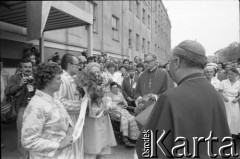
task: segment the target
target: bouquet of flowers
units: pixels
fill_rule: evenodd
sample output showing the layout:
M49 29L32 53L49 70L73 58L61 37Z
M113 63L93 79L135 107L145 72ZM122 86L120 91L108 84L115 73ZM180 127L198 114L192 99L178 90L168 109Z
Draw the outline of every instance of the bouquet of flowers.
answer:
M89 116L90 117L96 118L100 117L104 114L105 110L105 105L101 103L103 103L104 89L105 87L104 80L103 76L93 73L86 74L88 73L83 73L82 76L81 80L80 80L82 84L81 85L86 88L85 90L87 94L88 94L90 98L90 102L88 106L87 113Z
M87 89L85 89L90 96L92 102L94 102L95 101L97 97L103 97L104 91L103 91L105 86L104 83L104 79L102 75L97 74L90 72L88 75L86 72L82 72L82 73L78 81L79 84L77 84L82 86L80 87L84 87Z

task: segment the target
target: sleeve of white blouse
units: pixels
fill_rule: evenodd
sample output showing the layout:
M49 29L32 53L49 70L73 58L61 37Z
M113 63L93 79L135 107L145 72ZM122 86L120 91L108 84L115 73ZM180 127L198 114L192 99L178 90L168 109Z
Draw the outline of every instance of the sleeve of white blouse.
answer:
M54 94L56 98L58 98L64 106L67 111L80 111L81 100L77 101L69 100L65 97L67 97L67 87L66 80L65 82L62 78L63 82L60 87L60 90Z
M30 104L29 104L25 111L23 118L23 123L22 127L21 140L23 147L27 149L29 151L33 151L39 153L42 155L46 154L45 155L49 157L50 157L54 156L59 147L59 142L55 142L54 140L50 140L43 137L42 136L42 132L45 125L45 116L43 110L39 104L34 105Z
M224 83L223 82L225 81L221 81L219 84L218 89L221 93L222 92L224 88Z

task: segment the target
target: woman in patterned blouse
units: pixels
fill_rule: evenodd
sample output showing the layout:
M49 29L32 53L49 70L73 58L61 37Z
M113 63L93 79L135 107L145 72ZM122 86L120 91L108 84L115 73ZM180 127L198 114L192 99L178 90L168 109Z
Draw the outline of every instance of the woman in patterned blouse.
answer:
M61 102L53 96L54 92L58 91L62 82L61 77L62 70L57 64L53 63L48 64L42 63L37 68L35 74L35 85L37 89L35 94L29 103L24 113L23 120L22 134L21 137L22 144L29 152L29 159L36 159L73 159L72 146L72 139L73 125L71 119L68 114Z

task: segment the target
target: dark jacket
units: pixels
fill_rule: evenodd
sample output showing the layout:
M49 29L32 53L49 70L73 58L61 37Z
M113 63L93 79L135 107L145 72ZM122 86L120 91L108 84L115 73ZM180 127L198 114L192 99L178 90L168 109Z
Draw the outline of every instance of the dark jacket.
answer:
M27 92L27 84L26 84L22 86L20 86L21 78L22 78L22 74L21 73L17 73L19 74L16 74L10 77L9 82L8 80L8 84L5 90L5 95L8 96L13 96L15 97L14 106L13 104L14 108L15 106L16 112L18 112L20 105L22 101L29 97L29 94L25 92ZM35 87L34 90L30 95L32 97L35 93ZM27 104L25 105L21 105L23 106L27 106Z
M134 93L135 89L134 90L133 86L130 85L130 77L128 76L129 77L125 77L122 84L122 93L125 99L127 100L128 96L129 97L133 98L134 97ZM134 82L132 83L136 83L135 86L137 83L137 82L139 78L136 74L134 77Z

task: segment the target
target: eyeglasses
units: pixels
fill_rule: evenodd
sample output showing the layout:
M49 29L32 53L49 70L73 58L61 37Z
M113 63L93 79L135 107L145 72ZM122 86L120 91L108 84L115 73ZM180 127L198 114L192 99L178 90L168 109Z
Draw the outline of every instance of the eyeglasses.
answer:
M70 63L73 65L81 66L82 63L77 63L79 64Z
M154 61L154 59L149 61L144 61L145 64L149 64L150 62Z

